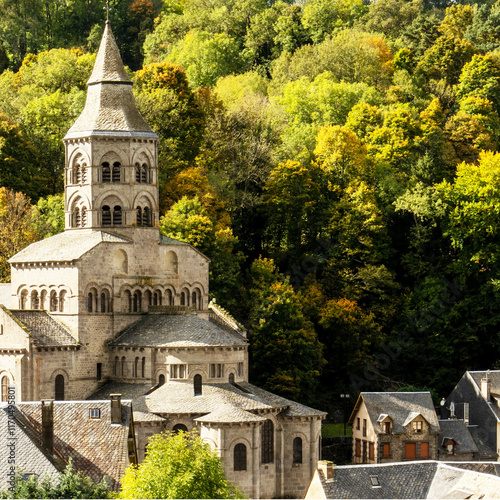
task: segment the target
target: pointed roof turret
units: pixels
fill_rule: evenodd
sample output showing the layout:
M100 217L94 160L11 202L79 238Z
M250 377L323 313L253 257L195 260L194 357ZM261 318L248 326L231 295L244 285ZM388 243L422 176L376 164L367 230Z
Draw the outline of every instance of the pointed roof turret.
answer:
M105 82L119 82L131 84L131 80L126 72L115 40L110 27L109 21L106 21L105 29L103 35L98 52L92 74L87 83L89 85Z
M87 83L88 88L85 107L81 114L66 135L65 139L94 135L108 135L113 132L157 138L157 136L138 111L132 91L132 82L126 71L108 21L107 21L92 74Z

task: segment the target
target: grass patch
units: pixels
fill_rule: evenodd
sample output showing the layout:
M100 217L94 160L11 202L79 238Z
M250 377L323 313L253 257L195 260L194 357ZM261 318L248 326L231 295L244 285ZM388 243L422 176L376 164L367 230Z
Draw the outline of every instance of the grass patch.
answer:
M332 424L322 424L322 437L335 437L344 436L344 423L334 423ZM346 427L346 436L352 436L352 427L348 425Z

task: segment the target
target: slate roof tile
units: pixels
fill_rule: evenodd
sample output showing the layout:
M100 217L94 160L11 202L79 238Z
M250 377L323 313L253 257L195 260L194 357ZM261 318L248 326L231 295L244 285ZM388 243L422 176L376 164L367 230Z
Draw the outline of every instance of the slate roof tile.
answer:
M75 231L66 231L34 243L25 248L9 259L9 263L34 262L69 262L81 257L101 242L120 243L131 243L130 239L103 231L81 230Z
M97 482L101 481L104 476L109 476L111 488L115 489L119 488L119 482L128 464L128 438L131 410L131 401L122 401L122 425L115 425L110 423L111 406L109 401L54 401L54 451L67 462L71 456L76 469L83 472ZM41 434L41 402L17 403L17 408L24 416L37 433ZM100 409L100 419L90 419L90 408Z
M37 346L52 346L56 347L67 346L75 346L79 344L67 328L52 317L44 310L10 310L9 313L20 322L29 333L33 341L33 344Z
M2 460L0 460L0 489L4 489L8 487L7 479L10 465L7 459L11 449L7 447L14 442L13 453L15 462L14 465L19 468L21 472L29 474L35 474L42 478L46 475L50 477L55 478L61 469L60 464L43 449L39 442L38 435L34 433L22 414L14 407L13 412L7 410L8 406L7 403L1 403L0 410L0 446L2 450ZM12 418L8 417L12 414Z
M393 421L393 429L394 433L404 433L406 425L420 413L430 425L430 432L436 434L439 432L439 424L430 393L428 392L363 392L360 396L363 400L367 408L368 413L376 433L384 432L378 421L380 414L388 414Z
M223 346L243 346L248 343L243 336L236 331L232 332L200 317L195 313L188 314L153 314L144 316L137 322L125 329L117 338L110 342L110 345L121 346L168 347L184 347Z

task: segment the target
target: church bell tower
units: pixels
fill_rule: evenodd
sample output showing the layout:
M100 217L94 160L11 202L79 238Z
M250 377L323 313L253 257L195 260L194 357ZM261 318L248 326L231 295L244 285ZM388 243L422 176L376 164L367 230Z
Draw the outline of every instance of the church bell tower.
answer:
M82 230L105 230L125 234L136 228L158 227L159 217L158 190L158 137L138 111L132 91L132 82L125 69L108 20L107 22L92 74L87 83L87 97L84 110L64 138L65 152L65 231Z

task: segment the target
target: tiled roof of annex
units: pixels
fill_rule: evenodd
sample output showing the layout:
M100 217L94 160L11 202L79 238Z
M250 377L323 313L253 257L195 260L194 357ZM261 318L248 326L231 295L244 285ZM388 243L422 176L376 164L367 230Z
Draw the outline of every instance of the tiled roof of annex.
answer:
M72 336L70 331L63 325L57 321L44 310L7 310L4 306L0 306L5 312L13 317L17 322L30 336L35 346L44 347L54 347L75 346L79 345L76 339Z
M219 326L215 323L201 318L194 311L187 314L148 314L135 323L128 327L115 339L108 344L112 346L168 347L203 347L226 346L246 346L248 341L239 333Z
M148 416L159 415L166 417L170 414L179 414L200 415L197 419L201 422L223 423L228 422L252 422L259 421L261 416L268 412L279 412L282 417L305 417L309 416L323 417L326 413L278 396L246 382L240 382L236 384L224 383L203 383L201 395L195 395L193 384L189 382L178 382L170 381L148 393L133 398L134 414L134 421L142 421L141 415L144 414L144 420L149 420ZM90 397L95 398L107 398L115 391L121 391L126 394L126 388L111 381ZM140 413L136 417L136 411Z
M19 252L8 261L13 264L27 262L70 262L81 257L101 242L114 243L132 243L132 241L128 238L103 231L81 230L76 231L65 231L56 235L34 243Z
M8 487L8 474L10 467L8 460L11 448L15 461L15 465L21 473L28 474L35 474L42 478L46 475L53 478L57 475L61 468L61 466L41 445L39 437L16 407L14 405L10 410L8 403L0 403L0 447L5 451L3 458L0 462L0 489L4 489ZM13 448L8 447L13 444Z
M430 393L428 392L363 392L360 395L350 419L351 424L358 407L363 400L376 433L382 433L383 429L377 423L381 415L387 415L393 420L393 433L405 433L405 426L418 415L421 414L430 425L430 431L433 435L439 433L439 424Z
M131 402L122 400L122 424L111 424L111 408L110 401L54 401L53 411L54 433L54 452L66 462L71 458L77 471L81 471L97 482L101 481L105 476L110 476L110 488L117 489L125 470L128 465L128 438L131 414ZM41 402L28 402L15 405L39 436L41 436ZM101 418L90 418L90 409L99 409Z

